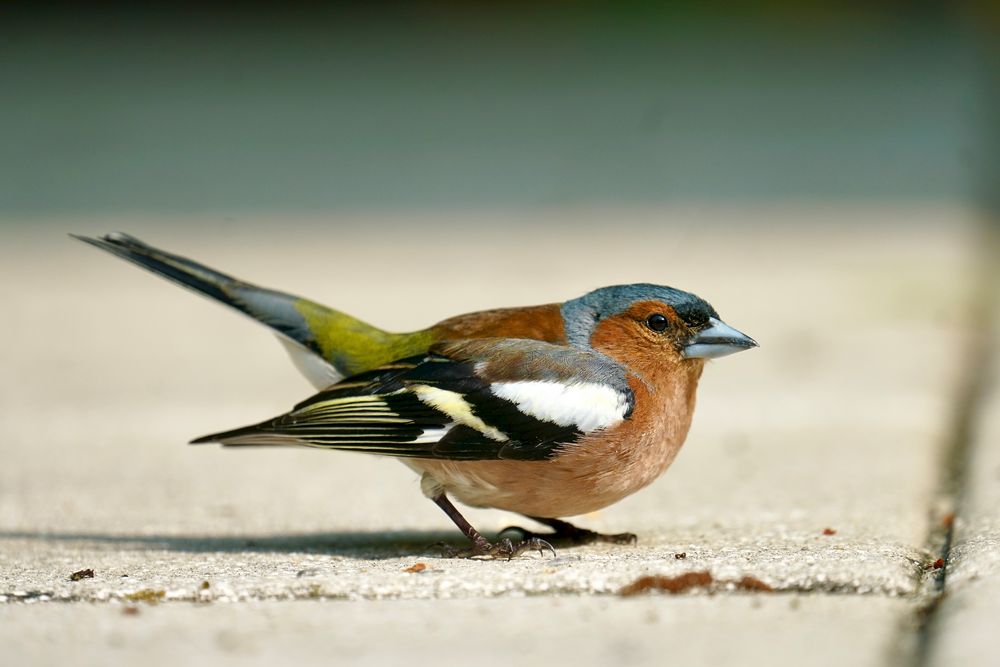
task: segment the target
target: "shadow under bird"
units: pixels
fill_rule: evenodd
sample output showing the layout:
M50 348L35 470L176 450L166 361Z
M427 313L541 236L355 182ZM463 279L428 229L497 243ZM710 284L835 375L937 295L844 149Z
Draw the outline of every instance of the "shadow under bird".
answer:
M689 292L648 283L603 287L564 303L490 310L456 316L414 333L390 333L310 300L247 283L180 256L159 250L121 232L97 238L75 237L231 307L275 330L301 372L321 391L287 413L261 423L197 438L193 443L220 443L225 446L290 445L355 451L397 457L421 476L421 491L443 509L472 543L467 549L449 550L450 555L510 558L530 550L552 550L548 541L634 543L632 533L605 535L574 526L561 518L597 511L645 487L666 470L684 442L692 420L696 389L706 360L757 347L754 340L724 323L710 304ZM520 529L523 539L489 541L463 517L448 496L469 505L517 512L554 529L539 535Z

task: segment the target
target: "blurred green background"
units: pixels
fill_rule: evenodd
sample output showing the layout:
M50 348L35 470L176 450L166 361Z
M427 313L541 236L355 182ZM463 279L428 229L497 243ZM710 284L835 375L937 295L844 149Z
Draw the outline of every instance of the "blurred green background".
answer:
M0 218L9 224L70 217L268 214L619 205L638 206L708 201L896 200L962 202L995 192L997 130L989 64L992 37L987 4L884 2L767 4L734 8L728 2L600 5L553 2L467 6L461 2L318 9L308 4L242 11L28 6L3 9L0 49Z

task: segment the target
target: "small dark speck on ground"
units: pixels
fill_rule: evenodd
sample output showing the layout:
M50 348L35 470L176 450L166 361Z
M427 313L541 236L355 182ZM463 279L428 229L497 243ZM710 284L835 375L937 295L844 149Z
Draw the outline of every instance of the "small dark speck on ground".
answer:
M694 589L706 589L716 584L723 586L731 586L738 590L756 592L773 592L774 588L758 578L748 574L737 580L722 580L716 579L707 571L694 571L675 576L655 575L649 575L641 577L621 589L618 594L626 597L653 591L659 591L675 594L684 592Z
M139 602L156 603L164 599L166 594L164 590L142 589L125 595L125 599L134 602Z
M736 587L741 590L752 591L771 592L774 590L772 586L755 577L750 575L747 575L735 582Z
M836 534L838 532L834 529L830 528L826 528L821 532L826 536L831 536Z
M618 592L622 596L631 596L652 591L661 591L673 594L684 592L692 589L709 587L713 581L712 575L707 571L696 571L675 576L655 575L642 576L624 587Z
M69 577L70 581L79 581L83 579L94 578L95 574L93 569L87 568L72 573Z
M686 552L680 552L674 554L674 558L678 560L681 560L686 559L687 555Z

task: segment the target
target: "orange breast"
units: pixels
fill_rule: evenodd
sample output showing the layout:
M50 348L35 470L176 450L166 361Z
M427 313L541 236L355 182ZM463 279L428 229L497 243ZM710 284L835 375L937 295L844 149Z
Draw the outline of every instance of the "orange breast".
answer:
M636 396L636 408L630 418L614 428L586 435L555 458L547 461L471 461L409 460L408 465L430 475L451 495L465 504L506 510L533 516L564 517L595 511L614 503L648 485L667 469L683 444L690 426L695 403L695 392L703 365L699 360L681 361L668 372L661 373L652 386L636 379L631 384Z

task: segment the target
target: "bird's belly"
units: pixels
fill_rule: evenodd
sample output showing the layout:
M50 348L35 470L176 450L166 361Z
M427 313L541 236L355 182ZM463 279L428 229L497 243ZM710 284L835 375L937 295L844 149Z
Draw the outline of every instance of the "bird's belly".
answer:
M602 509L641 489L653 481L668 468L683 442L683 436L677 440L659 440L643 439L627 447L617 445L613 439L590 443L585 439L571 449L549 461L455 461L411 459L406 462L410 467L433 478L448 494L467 505L500 509L533 516L550 517L568 517Z

